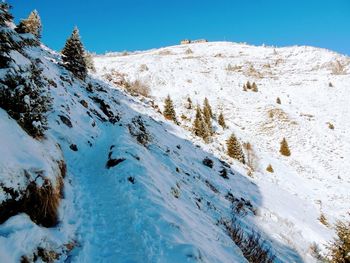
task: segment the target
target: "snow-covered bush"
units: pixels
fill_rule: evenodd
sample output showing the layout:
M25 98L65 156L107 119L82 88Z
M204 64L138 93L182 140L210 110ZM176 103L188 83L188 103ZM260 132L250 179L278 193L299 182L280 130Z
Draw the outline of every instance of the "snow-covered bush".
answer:
M7 111L9 115L17 121L27 133L34 137L40 137L44 135L44 132L47 128L47 118L46 114L51 106L51 99L44 86L41 75L42 70L33 64L32 64L25 70L23 70L19 73L15 73L10 70L4 79L0 80L0 107Z

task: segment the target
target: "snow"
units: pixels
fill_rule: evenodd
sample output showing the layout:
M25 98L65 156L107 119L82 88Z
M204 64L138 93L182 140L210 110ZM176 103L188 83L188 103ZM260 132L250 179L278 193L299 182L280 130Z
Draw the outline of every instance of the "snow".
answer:
M241 252L218 222L222 219L232 219L234 204L227 199L228 192L239 200L249 201L252 207L245 215L235 215L241 227L248 233L258 231L277 257L276 262L315 262L310 253L310 246L315 243L322 245L332 238L333 231L318 221L321 211L331 223L344 216L349 209L349 171L350 142L348 133L350 112L347 104L349 97L349 75L331 75L331 64L338 59L349 73L349 58L326 50L304 47L277 48L252 46L230 43L201 43L140 52L125 56L113 53L96 57L97 75L91 76L84 82L76 79L62 67L59 55L45 46L26 48L27 57L12 53L15 64L23 65L40 57L45 78L56 84L48 87L54 103L48 117L48 130L43 140L36 140L27 135L5 111L0 110L0 182L7 187L20 190L28 185L23 172L41 170L54 183L57 170L56 161L64 159L67 165L64 194L59 211L60 222L57 227L47 228L36 225L24 214L13 216L0 226L0 258L7 262L18 262L23 255L31 256L39 246L64 254L58 261L86 262L247 262ZM205 144L189 132L190 122L182 121L182 126L175 126L152 108L150 99L139 100L104 82L101 76L112 69L125 73L129 80L141 79L150 85L154 101L160 105L169 93L173 100L179 117L182 113L193 118L193 112L185 108L186 99L190 95L195 105L208 97L216 114L221 109L224 113L229 129L224 130L215 123L217 133L211 144ZM224 142L233 130L242 141L250 141L258 157L252 178L247 175L248 167L228 158L224 151ZM139 132L133 122L141 120L148 134L148 143L141 144L129 131ZM278 155L280 137L286 137L293 155L289 158ZM242 92L242 85L248 80L257 82L259 92ZM76 244L73 250L66 255L63 248L69 243ZM214 160L212 169L202 164L203 158ZM226 71L228 64L242 66L238 71ZM106 167L107 160L120 160L114 167ZM8 199L7 193L0 190L0 203ZM270 162L275 171L272 175L264 170ZM221 178L220 172L225 166L229 179ZM334 131L327 128L327 121L334 123ZM275 105L277 95L282 99L282 105ZM252 69L250 65L263 75L260 79ZM268 110L274 110L274 118L268 117ZM93 92L87 90L87 82L93 87ZM149 69L140 71L143 63ZM330 81L334 84L335 88L327 87ZM184 54L189 47L193 54Z
M203 103L204 98L208 97L215 113L223 111L229 130L216 129L217 133L212 143L202 147L218 157L227 159L223 152L226 139L232 131L244 142L250 141L257 157L253 179L261 192L263 202L260 209L260 214L256 221L266 232L276 237L282 242L289 244L302 255L308 254L310 245L314 242L322 247L332 236L332 230L321 224L318 219L322 213L332 225L337 219L349 218L347 213L350 209L350 179L346 172L350 169L350 148L349 125L350 109L348 105L350 97L349 74L336 75L332 74L332 65L338 61L344 66L345 72L349 73L350 58L327 50L302 46L282 48L258 47L226 42L192 44L134 53L129 55L109 54L95 57L96 74L101 78L112 70L125 75L129 81L140 80L148 84L151 89L151 94L156 104L162 107L165 97L169 94L173 100L178 117L183 114L193 119L194 111L186 109L186 99L190 96L194 105ZM292 152L292 157L284 157L279 154L279 142L286 137ZM243 84L248 81L257 83L259 92L242 91ZM270 162L275 171L272 175L264 170ZM238 68L232 71L226 70L229 64ZM191 122L182 121L182 125L187 126L190 130ZM281 97L282 105L275 104L277 97ZM328 128L328 121L334 125L334 131ZM192 49L192 54L186 54L186 49ZM199 142L189 134L189 140ZM276 115L269 118L269 111ZM309 257L305 256L304 260L311 261ZM142 70L145 64L149 70ZM328 87L330 81L334 87ZM255 70L251 71L251 65Z

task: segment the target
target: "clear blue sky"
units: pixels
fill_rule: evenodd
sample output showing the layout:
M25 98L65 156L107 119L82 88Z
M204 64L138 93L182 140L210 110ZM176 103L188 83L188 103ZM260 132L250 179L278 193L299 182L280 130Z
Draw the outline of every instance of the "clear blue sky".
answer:
M258 45L264 44L281 46L294 45L309 45L327 48L350 55L350 0L199 0L101 0L97 1L89 0L7 0L13 7L13 12L16 23L21 18L25 18L31 10L38 9L43 23L43 42L53 49L60 50L75 25L79 27L85 47L90 51L100 53L107 51L141 50L177 44L182 39L187 38L192 39L205 38L211 41L219 41L223 40L248 43Z

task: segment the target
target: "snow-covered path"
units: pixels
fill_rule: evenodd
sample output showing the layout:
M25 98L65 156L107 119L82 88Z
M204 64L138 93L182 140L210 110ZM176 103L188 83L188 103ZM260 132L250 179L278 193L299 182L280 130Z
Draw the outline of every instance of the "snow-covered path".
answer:
M130 203L130 192L123 188L123 185L113 169L106 169L105 165L110 147L113 140L110 136L103 135L97 142L93 148L85 147L85 149L79 150L81 154L74 156L71 167L75 180L74 184L79 192L77 194L77 201L81 218L79 233L79 242L81 242L81 249L73 261L80 262L142 262L145 257L145 248L135 223L136 211L132 211L128 206Z

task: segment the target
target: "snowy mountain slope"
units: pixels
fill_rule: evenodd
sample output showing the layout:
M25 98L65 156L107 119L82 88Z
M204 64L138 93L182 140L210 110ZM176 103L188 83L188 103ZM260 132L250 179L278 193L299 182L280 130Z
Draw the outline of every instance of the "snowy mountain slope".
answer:
M232 131L244 142L250 142L255 152L253 180L257 185L262 197L262 202L257 224L268 233L288 244L305 255L313 242L321 245L331 238L332 230L320 223L319 218L323 215L331 225L337 219L348 218L350 209L350 179L348 173L349 169L350 147L349 125L350 109L348 105L350 98L350 58L327 50L310 47L290 47L286 48L256 47L240 44L220 42L214 42L167 47L162 49L120 55L111 53L104 56L95 56L95 62L98 76L103 79L106 74L124 75L128 81L140 80L150 86L152 99L161 107L168 93L174 101L178 117L183 114L189 119L194 120L195 111L186 109L186 101L189 96L195 105L203 103L204 97L208 98L216 114L223 110L229 129L223 130L218 126L212 142L204 147L207 151L220 158L231 162L225 154L225 141ZM285 136L292 151L291 157L283 157L279 152L279 143ZM247 81L257 82L259 92L243 91L242 87ZM181 125L190 129L193 122L181 118ZM275 173L269 173L265 170L270 163ZM241 172L245 175L247 167L241 167ZM281 104L275 103L278 96L281 100ZM329 129L329 123L334 124L334 129ZM199 142L198 138L191 137L192 141Z
M103 82L90 77L83 81L76 79L63 67L60 55L44 46L29 46L18 52L10 52L15 72L34 62L42 69L41 75L52 100L52 107L48 114L48 128L43 138L32 139L5 111L0 110L1 138L0 180L13 183L8 186L18 191L25 176L19 173L23 170L41 171L44 178L54 182L56 170L50 164L63 158L67 166L59 209L58 225L53 225L49 228L33 222L27 215L30 211L25 210L14 216L7 214L8 218L0 227L0 260L6 262L20 262L25 255L27 261L53 260L63 262L247 262L242 251L231 239L222 222L229 224L233 216L245 235L257 232L262 237L260 241L263 249L269 249L276 258L275 262L292 262L313 261L306 247L294 247L279 235L263 229L260 222L265 209L261 191L253 181L245 175L246 171L236 163L232 166L214 156L207 145L193 139L189 132L167 121L153 109L149 100L142 102ZM294 233L295 240L307 245L312 241L322 240L330 233L325 229L320 233L314 229L320 226L311 219L317 216L317 210L306 202L276 188L270 197L276 201L278 196L296 206L296 213L304 209L309 210L306 224L311 233L318 236L308 239ZM16 197L4 195L2 191L0 205L7 200L14 201ZM271 202L279 209L283 205L275 201ZM266 181L265 188L270 188L272 184ZM35 181L35 186L40 187L40 181ZM288 226L282 226L283 230L289 230ZM34 212L37 207L29 206ZM6 213L1 206L1 213Z

